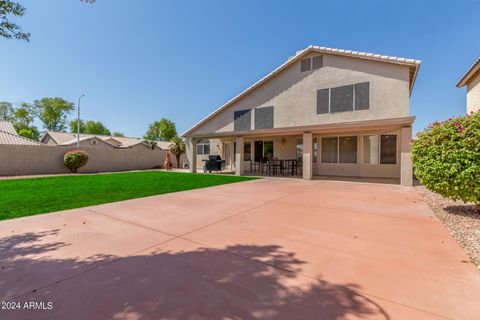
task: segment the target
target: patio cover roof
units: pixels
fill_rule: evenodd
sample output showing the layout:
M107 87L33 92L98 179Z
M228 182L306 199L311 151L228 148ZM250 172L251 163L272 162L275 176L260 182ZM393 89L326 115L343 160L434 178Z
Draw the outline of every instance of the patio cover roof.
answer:
M392 130L407 126L411 126L415 119L412 115L411 117L395 118L390 119L370 120L325 124L277 128L236 132L229 131L227 132L199 134L200 135L191 135L192 138L200 139L205 138L237 137L240 136L246 137L251 136L265 136L288 135L301 134L305 132L309 132L321 134L335 133L342 132L342 133L364 131Z

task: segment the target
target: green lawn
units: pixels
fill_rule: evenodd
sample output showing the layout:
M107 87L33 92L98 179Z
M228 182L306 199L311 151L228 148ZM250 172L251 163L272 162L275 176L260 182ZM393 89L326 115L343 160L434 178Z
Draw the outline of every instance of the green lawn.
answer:
M8 219L44 213L118 201L180 191L219 185L250 180L254 178L232 176L151 171L135 172L126 173L66 176L26 179L0 180L0 220Z

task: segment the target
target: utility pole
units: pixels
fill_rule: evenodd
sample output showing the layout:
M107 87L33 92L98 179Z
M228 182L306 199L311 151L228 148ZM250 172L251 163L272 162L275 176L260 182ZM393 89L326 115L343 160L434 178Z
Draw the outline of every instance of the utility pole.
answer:
M81 98L85 96L85 94L82 94L78 99L77 112L78 110L77 123L77 148L81 147L80 146L80 104Z

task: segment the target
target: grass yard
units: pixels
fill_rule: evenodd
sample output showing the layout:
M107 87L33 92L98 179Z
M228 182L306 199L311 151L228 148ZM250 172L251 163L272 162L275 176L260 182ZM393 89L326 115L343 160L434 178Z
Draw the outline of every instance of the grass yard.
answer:
M9 219L68 209L83 207L136 198L187 190L250 180L255 178L220 175L214 175L150 171L138 172L107 174L65 176L27 179L0 180L0 220Z

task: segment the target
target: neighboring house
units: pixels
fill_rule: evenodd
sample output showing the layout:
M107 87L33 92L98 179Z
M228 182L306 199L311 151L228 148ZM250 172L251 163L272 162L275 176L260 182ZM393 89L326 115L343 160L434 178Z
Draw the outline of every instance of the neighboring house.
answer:
M0 145L45 145L40 142L23 137L18 135L15 129L11 123L7 121L0 120Z
M467 85L467 113L480 110L480 57L475 62L467 71L462 77L457 84L458 89Z
M80 147L91 146L96 146L105 148L134 149L151 149L151 145L148 141L138 138L118 137L102 135L84 134L80 134ZM53 132L48 132L43 137L41 141L47 145L56 146L73 146L77 144L77 133ZM168 150L168 147L165 147L164 143L160 143L155 147L164 150Z
M297 159L303 162L303 179L311 179L315 175L401 178L401 185L412 185L412 168L410 149L414 117L410 116L410 97L421 61L375 54L313 46L309 46L288 59L285 63L216 110L184 133L187 140L187 155L192 173L203 166L201 161L206 154L220 154L238 175L243 175L250 168L249 161L261 161L267 158Z

